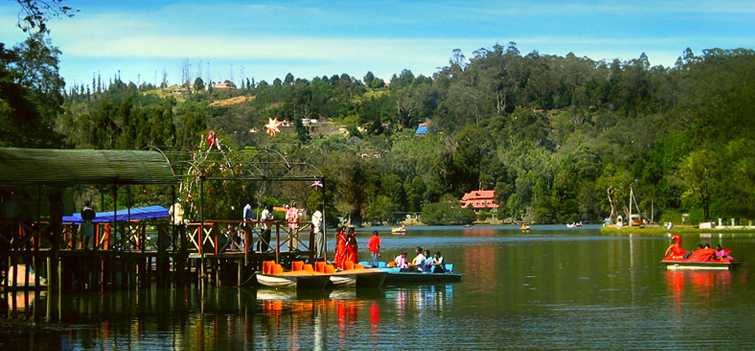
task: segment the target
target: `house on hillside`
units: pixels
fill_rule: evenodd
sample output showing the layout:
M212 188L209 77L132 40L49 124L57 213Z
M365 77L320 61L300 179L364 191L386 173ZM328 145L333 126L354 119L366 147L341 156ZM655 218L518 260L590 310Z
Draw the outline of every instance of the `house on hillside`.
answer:
M470 206L475 210L491 208L491 209L495 209L499 208L499 205L495 203L494 198L495 194L495 190L474 190L465 194L461 200L462 208L469 208Z
M235 89L235 86L230 82L216 82L218 83L213 83L212 85L214 89Z

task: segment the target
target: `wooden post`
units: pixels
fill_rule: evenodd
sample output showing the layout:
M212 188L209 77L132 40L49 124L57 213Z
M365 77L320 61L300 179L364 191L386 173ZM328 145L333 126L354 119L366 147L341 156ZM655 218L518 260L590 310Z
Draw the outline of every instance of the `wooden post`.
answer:
M204 176L200 176L200 223L199 232L200 262L201 267L200 274L200 289L204 290L205 267L204 256L204 250L202 250L203 243L204 227L204 220L205 222L204 213Z
M275 251L276 259L275 261L278 263L280 262L280 223L276 223L276 242L277 242Z
M166 267L166 249L164 244L166 227L162 224L158 224L157 227L158 231L157 244L156 273L157 287L167 287L166 280L167 272L165 271Z

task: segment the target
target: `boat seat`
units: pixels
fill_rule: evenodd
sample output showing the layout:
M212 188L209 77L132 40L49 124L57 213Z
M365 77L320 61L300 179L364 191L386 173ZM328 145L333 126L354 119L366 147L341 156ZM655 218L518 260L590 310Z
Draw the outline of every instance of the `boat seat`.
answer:
M365 267L364 265L360 264L355 264L354 267L354 269L364 269Z
M304 262L302 261L292 261L292 266L291 270L294 271L299 271L303 269Z
M315 263L315 271L322 273L325 273L327 264L328 263L321 261Z
M352 262L347 261L345 262L344 263L344 270L349 270L354 269L354 263Z
M265 261L263 261L262 269L262 273L265 274L270 274L272 270L272 268L275 263L275 261L267 260Z
M273 271L269 274L278 275L276 274L281 274L284 272L283 267L279 264L274 264L272 270Z
M332 265L329 264L325 266L325 268L324 273L328 274L332 274L336 272L335 269L336 268Z
M302 269L304 271L311 272L315 271L314 270L311 264L303 264Z

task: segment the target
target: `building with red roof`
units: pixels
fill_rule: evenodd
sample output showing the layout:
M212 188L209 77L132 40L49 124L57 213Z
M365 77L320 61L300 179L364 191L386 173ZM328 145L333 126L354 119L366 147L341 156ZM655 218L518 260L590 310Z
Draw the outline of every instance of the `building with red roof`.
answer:
M466 208L471 207L475 209L481 209L490 208L495 209L500 207L494 200L495 192L494 190L474 190L470 192L465 194L461 200L462 208Z

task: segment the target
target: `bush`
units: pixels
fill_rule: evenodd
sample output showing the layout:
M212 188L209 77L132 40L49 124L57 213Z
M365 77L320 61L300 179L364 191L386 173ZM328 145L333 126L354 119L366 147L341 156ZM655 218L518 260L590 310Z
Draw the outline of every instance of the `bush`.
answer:
M660 223L671 222L677 225L683 224L685 225L697 225L704 221L703 214L703 210L700 208L696 208L689 210L665 210L661 216ZM683 214L689 214L689 217L686 222L683 223L682 220Z
M430 203L423 206L420 219L424 223L430 225L449 225L472 224L477 216L471 208L463 209L461 208L458 202L451 203L445 202L439 202L437 203Z

